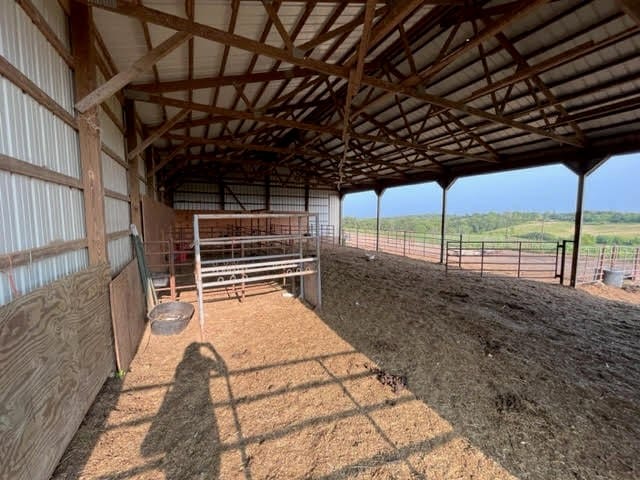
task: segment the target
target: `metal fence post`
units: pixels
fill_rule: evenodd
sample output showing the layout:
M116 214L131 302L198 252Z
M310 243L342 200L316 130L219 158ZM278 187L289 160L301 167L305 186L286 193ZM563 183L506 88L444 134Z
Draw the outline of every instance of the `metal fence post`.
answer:
M483 277L484 263L484 259L485 243L483 240L481 243L481 277Z
M459 253L458 257L459 263L459 268L462 269L462 249L463 245L462 244L463 238L462 234L460 234L459 239Z
M403 256L406 256L406 231L404 231L403 234Z
M562 243L561 265L560 268L560 285L564 285L564 281L565 269L566 258L567 240L563 240Z
M640 247L636 248L636 249L632 271L632 280L637 282L640 278Z
M517 278L520 278L521 268L522 247L522 243L520 240L519 244L518 255L518 263L517 274Z
M360 247L359 246L359 230L357 226L356 228L356 248Z

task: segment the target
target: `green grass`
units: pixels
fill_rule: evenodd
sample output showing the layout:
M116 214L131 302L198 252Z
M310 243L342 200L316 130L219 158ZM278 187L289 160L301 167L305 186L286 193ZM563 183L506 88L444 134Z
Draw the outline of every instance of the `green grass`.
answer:
M556 221L546 221L543 226L542 222L527 222L511 226L507 229L503 228L485 232L488 238L505 238L505 229L510 237L522 237L531 238L537 234L545 233L545 237L550 235L560 239L571 239L573 235L574 222ZM630 241L640 236L640 223L604 223L600 224L583 224L583 235L617 237L625 240Z

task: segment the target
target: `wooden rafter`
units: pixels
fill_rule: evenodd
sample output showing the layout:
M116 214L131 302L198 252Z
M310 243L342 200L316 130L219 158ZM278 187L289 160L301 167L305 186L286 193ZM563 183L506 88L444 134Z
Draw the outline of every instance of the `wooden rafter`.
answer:
M168 120L161 126L155 130L134 149L128 154L128 158L131 159L140 154L156 140L161 137L166 133L180 121L186 117L190 112L190 110L185 108L181 110L175 115Z
M127 69L122 71L84 97L75 104L75 108L80 112L84 112L95 106L100 104L116 93L142 73L148 70L162 58L174 50L187 40L192 37L192 34L185 32L177 32L136 61Z

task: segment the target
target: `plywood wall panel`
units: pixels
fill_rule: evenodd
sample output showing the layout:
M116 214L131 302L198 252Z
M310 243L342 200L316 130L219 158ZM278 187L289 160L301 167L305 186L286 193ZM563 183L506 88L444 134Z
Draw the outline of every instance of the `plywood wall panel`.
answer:
M48 479L114 365L108 288L109 276L108 266L104 264L82 271L34 291L0 308L0 363L3 369L0 382L0 479L29 480Z
M112 324L113 326L116 361L119 370L127 371L136 353L145 329L145 306L137 262L135 260L130 262L114 280L109 285L110 295Z

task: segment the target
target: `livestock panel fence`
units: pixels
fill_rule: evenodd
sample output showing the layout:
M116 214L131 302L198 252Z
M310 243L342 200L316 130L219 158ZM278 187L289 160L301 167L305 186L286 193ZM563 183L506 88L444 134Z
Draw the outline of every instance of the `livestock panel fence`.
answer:
M483 239L476 236L445 236L445 249L442 258L447 270L473 270L482 273L497 274L546 281L557 281L563 285L570 277L573 242L569 240L555 241L535 241L516 239L497 240ZM623 271L625 279L640 282L640 246L589 246L581 248L577 269L577 283L582 284L602 281L604 269ZM381 230L378 239L378 251L434 262L441 262L441 235L397 230ZM368 250L376 250L376 230L349 228L343 232L342 245Z

